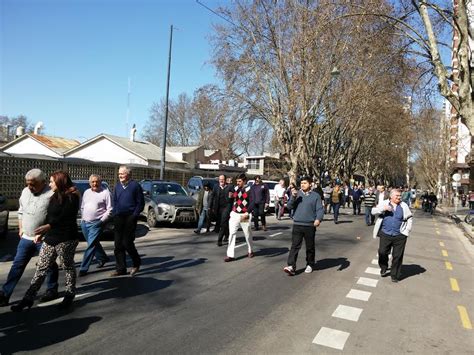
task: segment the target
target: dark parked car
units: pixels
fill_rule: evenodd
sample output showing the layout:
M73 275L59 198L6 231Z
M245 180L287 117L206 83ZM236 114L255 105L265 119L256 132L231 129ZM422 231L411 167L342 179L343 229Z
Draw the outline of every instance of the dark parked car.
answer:
M197 220L197 214L195 210L195 200L187 194L186 190L179 184L175 182L156 180L143 180L140 183L144 192L145 198L145 207L142 213L147 219L147 223L149 227L156 227L159 222L180 223L195 223Z
M7 208L7 200L5 196L1 195L0 196L0 237L4 239L7 235L8 231L8 224L9 212Z
M205 184L209 184L212 190L217 183L218 185L218 179L216 178L204 178L200 176L195 176L191 178L190 178L187 185L187 189L189 193L189 195L196 199L199 192L203 188Z
M86 190L90 188L90 185L88 180L73 180L73 182L76 187L79 191L82 199L83 194ZM113 222L112 224L112 219L109 219L105 224L103 231L106 233L113 233L114 227ZM102 181L101 185L103 189L105 189L109 190L109 186L107 182L103 181ZM81 211L79 210L77 218L77 222L80 229L81 214Z

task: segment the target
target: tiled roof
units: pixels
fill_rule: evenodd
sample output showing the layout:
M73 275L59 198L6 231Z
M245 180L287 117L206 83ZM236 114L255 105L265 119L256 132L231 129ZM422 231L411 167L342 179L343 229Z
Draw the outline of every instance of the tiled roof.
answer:
M72 149L66 153L68 154L75 150L93 143L102 138L104 138L116 144L138 156L146 160L161 161L161 156L162 152L161 148L149 142L145 141L141 141L137 140L133 141L127 138L108 134L101 134L81 144L81 147L76 147L76 149ZM165 160L167 162L171 162L185 164L187 163L180 159L179 159L168 153L167 150Z
M59 153L61 153L80 145L80 142L76 140L57 137L33 134L27 134L32 138L38 141L49 148Z

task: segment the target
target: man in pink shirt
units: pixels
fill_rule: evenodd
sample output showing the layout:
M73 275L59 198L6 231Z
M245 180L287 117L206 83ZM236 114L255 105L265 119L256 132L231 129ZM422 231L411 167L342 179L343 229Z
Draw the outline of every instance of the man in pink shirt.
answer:
M102 188L100 176L92 174L89 179L89 183L91 188L85 191L82 197L81 210L81 217L82 215L81 226L82 232L87 242L88 246L84 254L83 260L80 267L79 276L85 276L94 257L95 257L98 263L98 268L102 268L109 259L100 243L99 238L104 224L111 214L112 208L111 195L109 190Z

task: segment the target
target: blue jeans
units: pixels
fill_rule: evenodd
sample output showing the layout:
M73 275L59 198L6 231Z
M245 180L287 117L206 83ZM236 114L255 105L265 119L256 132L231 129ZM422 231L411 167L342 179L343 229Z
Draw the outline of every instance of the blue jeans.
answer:
M365 207L365 220L367 225L369 226L373 224L375 219L375 216L371 214L372 207Z
M337 222L338 220L340 205L340 203L333 203L332 206L334 214L334 222Z
M21 238L17 247L17 251L12 266L8 275L6 283L3 285L2 289L6 297L9 298L13 292L15 287L20 279L28 263L34 255L40 251L42 244L38 242L38 244L33 241L27 239ZM55 262L48 271L47 278L47 289L50 290L57 291L58 287L58 264Z
M102 223L99 219L95 221L88 222L82 221L81 226L82 232L86 241L88 245L83 257L83 260L80 267L80 271L87 272L94 257L99 261L105 262L110 261L108 257L99 241L99 237L102 230Z
M208 216L208 211L207 209L203 209L200 214L198 223L197 230L201 230L206 220L207 214ZM207 229L209 229L209 224L207 224Z

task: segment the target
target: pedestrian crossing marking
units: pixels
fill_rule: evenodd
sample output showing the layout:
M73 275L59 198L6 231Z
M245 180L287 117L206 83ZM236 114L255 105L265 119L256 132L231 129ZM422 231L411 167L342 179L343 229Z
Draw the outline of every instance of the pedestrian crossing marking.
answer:
M343 319L357 322L363 310L363 309L359 308L342 305L339 305L334 312L333 311L332 317L340 318Z
M371 287L376 287L378 282L378 280L369 278L360 277L357 282L357 284L358 284Z
M454 278L450 278L451 287L453 291L459 292L460 290L457 280Z
M462 324L465 329L472 329L472 325L467 312L466 308L463 306L458 305L457 308L460 315L461 320Z
M445 265L447 270L453 270L452 264L450 262L446 261L445 260Z
M445 247L445 246L444 242L439 242L439 244L441 247Z
M371 292L366 291L362 291L354 289L351 289L347 295L346 294L346 298L349 298L364 301L368 301L371 295Z
M378 260L377 259L373 259L371 262L371 264L376 265L378 265Z
M442 254L444 257L448 257L448 252L446 250L442 250Z
M350 333L337 330L325 327L321 327L321 329L313 340L312 343L340 350L343 350L345 344L350 334Z
M380 270L379 268L367 267L365 271L365 273L371 274L378 275L380 274Z
M271 235L269 235L269 237L273 237L283 234L283 232L277 232L279 233L275 233Z

